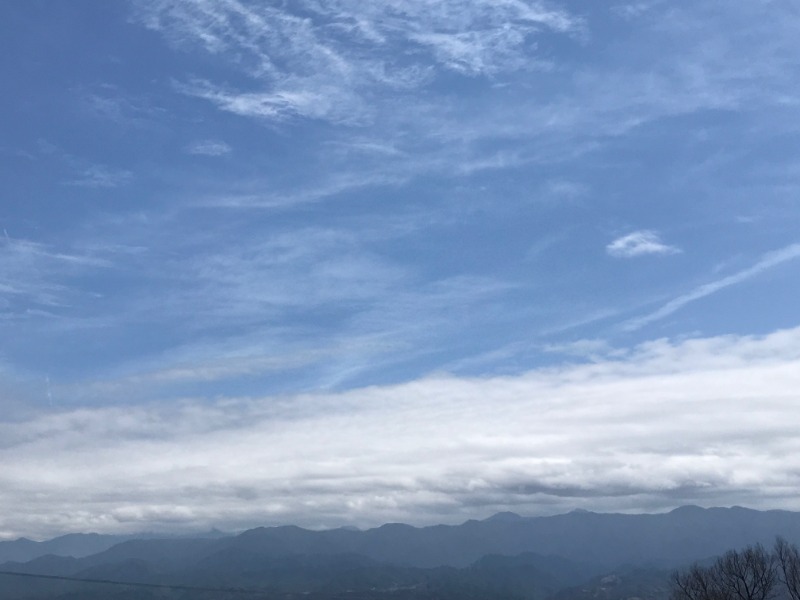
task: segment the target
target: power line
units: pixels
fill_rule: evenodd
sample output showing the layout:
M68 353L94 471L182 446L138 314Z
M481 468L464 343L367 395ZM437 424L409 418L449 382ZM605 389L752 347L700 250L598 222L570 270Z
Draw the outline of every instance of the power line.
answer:
M259 590L240 588L218 588L173 584L165 584L117 581L102 579L83 578L64 576L37 574L8 571L0 571L0 575L7 575L28 578L46 579L73 582L149 588L202 592L224 593L245 594L249 595L262 594L266 594L265 590Z

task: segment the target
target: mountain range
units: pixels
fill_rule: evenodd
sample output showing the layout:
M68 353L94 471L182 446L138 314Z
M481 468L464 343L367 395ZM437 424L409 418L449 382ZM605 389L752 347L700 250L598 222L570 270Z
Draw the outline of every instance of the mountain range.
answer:
M43 542L20 540L0 543L0 571L63 577L193 587L259 589L268 597L361 597L466 598L470 597L568 600L572 598L649 598L660 600L668 595L668 576L673 569L751 544L771 545L778 534L796 544L800 539L800 513L785 511L759 511L738 507L705 509L689 505L663 514L605 514L582 511L547 517L526 517L504 512L484 520L471 520L461 524L418 527L395 523L362 531L350 528L315 531L294 526L260 527L235 535L210 534L201 537L160 539L143 537L130 539L92 534L74 534ZM106 597L101 585L7 575L0 575L0 600ZM126 588L129 598L198 597L198 590ZM231 590L216 596L238 593Z

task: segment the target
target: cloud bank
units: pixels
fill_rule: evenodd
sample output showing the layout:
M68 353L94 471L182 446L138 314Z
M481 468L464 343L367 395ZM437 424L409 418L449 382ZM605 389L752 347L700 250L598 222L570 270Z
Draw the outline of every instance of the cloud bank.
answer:
M340 393L258 398L230 398L209 402L188 400L170 405L86 407L36 414L20 422L0 424L0 536L47 535L73 530L128 531L144 529L241 528L255 525L295 522L308 526L363 525L399 520L421 523L461 520L508 508L529 514L551 513L578 507L605 510L656 510L690 502L701 504L730 503L798 509L796 493L800 468L800 443L796 434L797 392L800 387L800 327L760 337L729 337L651 342L594 363L535 370L519 376L467 379L442 374L395 386L363 388Z

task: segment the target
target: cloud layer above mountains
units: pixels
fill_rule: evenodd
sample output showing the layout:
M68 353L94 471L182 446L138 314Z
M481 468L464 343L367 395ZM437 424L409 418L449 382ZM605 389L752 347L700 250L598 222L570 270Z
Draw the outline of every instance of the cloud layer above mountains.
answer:
M406 384L370 387L339 393L185 401L173 405L113 406L46 412L1 425L0 532L6 538L23 532L41 535L80 530L105 532L196 529L214 526L226 529L291 522L313 527L405 521L416 523L454 522L509 509L525 514L549 514L580 507L604 510L663 510L685 503L739 503L757 507L793 507L798 483L800 444L796 435L797 391L800 387L800 328L758 337L726 337L649 342L627 352L611 351L591 362L531 371L518 376L475 378L433 376Z

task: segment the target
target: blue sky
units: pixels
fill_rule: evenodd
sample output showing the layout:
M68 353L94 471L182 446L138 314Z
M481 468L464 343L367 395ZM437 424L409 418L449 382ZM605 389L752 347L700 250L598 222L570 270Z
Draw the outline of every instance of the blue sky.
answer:
M800 12L791 1L541 2L534 0L418 0L251 2L241 0L9 1L0 4L0 70L7 90L0 97L0 402L9 436L1 468L0 536L43 535L81 529L237 527L291 521L317 527L388 520L451 521L508 508L533 515L570 508L663 510L686 501L796 508L797 471L782 471L751 480L744 456L780 457L796 441L780 427L798 416L790 400L800 353L800 211L797 204L800 172ZM643 440L675 439L665 424L689 400L695 417L684 445L653 450ZM535 421L562 442L532 448L521 426ZM652 377L669 379L683 394L644 401ZM731 400L729 384L768 381L760 396ZM739 416L711 442L700 433L724 414ZM131 484L115 497L95 460ZM627 439L600 464L597 445ZM263 449L281 440L291 455L276 457ZM573 420L554 416L551 402L575 412ZM653 475L666 456L681 464ZM255 470L245 454L281 473ZM163 458L121 464L120 455ZM592 439L590 423L603 423L603 437ZM391 453L375 450L390 437L397 446ZM428 459L431 473L411 472ZM309 443L310 431L328 432Z

